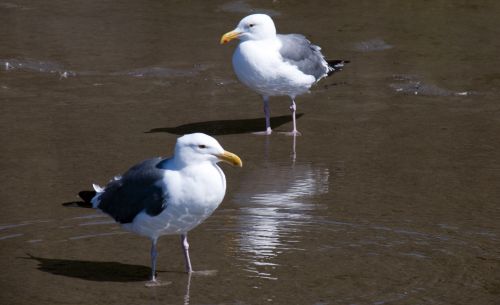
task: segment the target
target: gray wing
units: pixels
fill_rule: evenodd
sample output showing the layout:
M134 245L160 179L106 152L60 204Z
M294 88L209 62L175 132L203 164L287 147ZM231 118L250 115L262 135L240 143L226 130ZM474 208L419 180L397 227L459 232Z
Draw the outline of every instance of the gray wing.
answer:
M278 34L277 37L281 41L282 45L279 51L283 59L287 62L298 67L299 70L306 74L315 76L314 77L318 80L326 75L329 71L328 65L320 51L320 47L313 44L304 36L299 34L288 34L286 35Z
M163 170L158 168L158 164L165 160L161 158L154 158L142 162L129 169L122 177L112 180L106 187L104 192L100 195L98 208L113 217L117 222L124 223L128 223L132 222L136 215L143 211L152 216L160 214L165 208L167 204L167 198L158 182L163 178Z

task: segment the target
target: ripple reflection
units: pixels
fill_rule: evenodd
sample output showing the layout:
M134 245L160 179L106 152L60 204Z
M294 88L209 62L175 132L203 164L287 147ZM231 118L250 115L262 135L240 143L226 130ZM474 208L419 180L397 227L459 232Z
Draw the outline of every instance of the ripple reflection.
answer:
M322 207L311 200L313 196L328 193L330 173L328 168L314 165L309 163L301 164L272 164L268 163L256 170L250 171L243 179L242 187L235 196L235 201L241 205L237 226L239 234L237 238L238 251L247 254L241 259L247 262L246 270L259 278L276 279L270 272L279 265L272 260L280 254L286 251L293 250L302 251L294 245L300 241L302 231L316 221L312 211Z

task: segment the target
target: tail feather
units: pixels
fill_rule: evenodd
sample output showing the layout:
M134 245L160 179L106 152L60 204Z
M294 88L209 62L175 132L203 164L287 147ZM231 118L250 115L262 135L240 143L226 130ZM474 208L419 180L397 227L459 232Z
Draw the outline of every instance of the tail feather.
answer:
M90 203L92 199L97 193L94 191L89 191L85 190L87 191L80 191L78 194L81 199L86 203Z
M329 68L328 76L329 76L336 72L342 71L343 68L345 64L350 63L350 61L348 60L327 60L327 61Z
M93 184L93 186L94 190L89 190L79 191L78 196L83 200L81 201L76 201L63 203L63 206L74 207L92 208L96 208L99 204L99 195L104 192L104 188L100 187L99 185Z
M84 201L77 206L91 208L93 208L93 204L91 202L94 197L96 194L96 192L94 191L80 191L78 195Z

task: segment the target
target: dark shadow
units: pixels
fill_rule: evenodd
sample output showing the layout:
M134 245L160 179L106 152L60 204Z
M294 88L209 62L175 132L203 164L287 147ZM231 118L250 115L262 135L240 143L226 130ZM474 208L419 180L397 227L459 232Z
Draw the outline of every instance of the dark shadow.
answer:
M250 133L265 130L265 120L262 116L262 118L233 120L221 120L192 123L171 127L155 128L145 133L155 133L164 132L178 135L182 135L196 132L200 132L212 135L224 135ZM271 117L271 128L274 129L292 121L291 115L285 115L283 116ZM304 114L300 113L295 115L298 120Z
M22 259L27 259L36 260L39 264L37 268L42 271L57 275L83 279L93 281L127 282L140 281L147 281L150 276L151 269L145 266L125 264L117 262L98 262L63 259L53 259L38 257L27 254L27 257L22 257Z
M63 206L67 207L71 207L88 208L92 208L92 205L86 202L82 201L72 201L70 202L66 202L62 203Z
M37 261L39 265L36 269L56 275L83 279L91 281L127 282L142 281L147 281L150 279L151 271L150 267L138 265L125 264L117 262L102 262L86 261L63 259L54 259L38 257L28 254L27 257L20 257L20 259L29 259ZM186 273L182 271L162 271L158 270L157 273L182 274Z

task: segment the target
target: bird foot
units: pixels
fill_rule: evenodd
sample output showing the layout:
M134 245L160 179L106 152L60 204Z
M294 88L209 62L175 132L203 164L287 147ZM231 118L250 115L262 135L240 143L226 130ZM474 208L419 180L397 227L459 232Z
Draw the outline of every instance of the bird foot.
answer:
M301 132L300 132L296 130L288 132L280 132L278 133L284 135L289 136L300 136L302 135Z
M173 282L167 281L162 281L155 279L153 280L151 280L145 283L145 287L151 288L152 287L158 287L170 285Z
M192 271L191 270L190 275L197 276L213 276L217 275L218 271L216 270L203 270L201 271Z
M272 130L269 129L269 130L257 132L253 132L252 134L257 135L270 135L272 134Z

